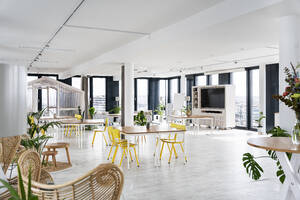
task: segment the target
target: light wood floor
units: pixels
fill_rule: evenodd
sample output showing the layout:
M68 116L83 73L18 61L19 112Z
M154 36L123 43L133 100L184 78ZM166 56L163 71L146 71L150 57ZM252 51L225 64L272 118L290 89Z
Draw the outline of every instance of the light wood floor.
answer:
M247 138L256 136L256 133L242 130L228 130L224 131L212 130L193 130L188 132L187 139L187 143L188 161L187 165L183 165L183 157L180 152L178 160L172 159L171 165L168 165L168 152L165 151L161 167L154 167L153 148L154 139L147 136L147 142L140 146L140 165L139 169L134 162L131 165L131 169L127 169L127 162L124 160L123 170L125 175L125 184L122 199L131 200L173 199L218 200L266 200L270 199L275 200L279 199L281 185L275 175L276 164L270 159L262 159L260 162L264 168L265 172L261 181L252 181L247 175L242 165L242 154L247 151L260 155L266 155L265 151L252 148L246 144ZM73 167L63 171L52 173L54 179L57 184L66 182L82 175L99 164L109 162L106 159L108 152L108 148L102 146L102 142L101 137L97 136L94 148L91 147L92 133L87 131L84 137L82 148L79 148L79 144L78 137L63 137L55 132L53 141L66 141L71 143L70 151ZM56 160L61 161L65 159L65 152L61 149Z

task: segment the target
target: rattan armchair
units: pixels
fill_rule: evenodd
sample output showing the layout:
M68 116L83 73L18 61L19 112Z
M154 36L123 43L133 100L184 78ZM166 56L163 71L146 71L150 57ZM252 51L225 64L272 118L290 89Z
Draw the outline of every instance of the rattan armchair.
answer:
M124 182L124 177L122 172L116 165L108 163L110 164L102 164L100 165L83 176L73 181L64 184L58 185L49 185L43 184L33 181L32 184L32 190L33 194L38 196L40 200L76 200L116 200L120 199L121 194ZM28 181L27 177L23 175L24 184L27 191Z
M46 171L47 170L42 169L42 165L40 157L38 153L34 150L26 150L26 151L22 153L18 160L18 163L20 167L20 170L23 176L28 177L29 169L30 167L32 175L32 180L37 182L45 184L54 183L52 176Z

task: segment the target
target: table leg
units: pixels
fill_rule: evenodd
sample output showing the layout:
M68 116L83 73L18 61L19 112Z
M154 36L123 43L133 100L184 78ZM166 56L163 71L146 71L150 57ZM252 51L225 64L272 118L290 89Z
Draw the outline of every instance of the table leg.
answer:
M298 154L293 154L291 160L289 160L285 152L276 152L276 154L279 160L286 177L282 191L282 198L280 199L288 200L292 199L292 195L296 198L294 199L300 199L300 180L299 173L300 155Z
M128 169L130 169L130 155L128 154L130 154L129 150L130 152L130 142L128 137L127 140L127 159Z
M186 136L186 132L187 131L183 132L183 136L184 146L184 164L188 163L187 162L187 154L186 145L187 147L186 142L187 144Z
M70 157L68 147L65 147L66 154L68 161L69 164L71 165Z
M158 166L158 168L161 164L159 157L160 152L159 151L160 148L159 148L161 145L160 134L157 134L157 137L156 135L158 142L156 147L156 142L154 139L154 144L156 149L155 156L154 160L155 158L155 166Z

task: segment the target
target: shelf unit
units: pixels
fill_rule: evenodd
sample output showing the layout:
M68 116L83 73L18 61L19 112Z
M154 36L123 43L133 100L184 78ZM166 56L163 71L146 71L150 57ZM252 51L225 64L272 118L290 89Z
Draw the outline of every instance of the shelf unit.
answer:
M210 116L214 118L214 126L222 129L226 129L235 127L235 89L234 85L218 85L216 86L194 86L192 89L192 111L193 115L201 115ZM207 89L209 88L225 88L225 106L223 109L217 108L201 108L201 89Z

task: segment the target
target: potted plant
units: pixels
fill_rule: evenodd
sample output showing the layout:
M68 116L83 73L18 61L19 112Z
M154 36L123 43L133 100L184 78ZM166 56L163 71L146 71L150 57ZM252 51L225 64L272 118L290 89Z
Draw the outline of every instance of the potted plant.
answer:
M184 106L182 110L183 113L187 116L191 116L192 115L191 106L189 105L185 106Z
M159 105L155 111L154 111L158 116L159 114L160 119L160 123L162 120L165 109L165 105L161 104L159 104Z
M262 121L265 117L263 114L263 112L259 112L259 118L256 120L254 121L256 121L258 125L257 128L258 134L262 134L263 124L262 126Z
M8 199L15 200L38 200L38 196L36 196L32 194L31 183L31 171L29 168L28 181L28 185L27 192L26 194L25 189L19 166L18 164L18 186L19 192L14 188L7 182L4 180L0 179L0 181L3 185L4 186L0 186L0 189L5 188L10 192L11 198Z
M78 114L75 114L75 118L79 120L83 121L84 117L85 111L82 111L80 106L78 106Z
M140 111L135 117L134 115L134 120L135 124L141 126L145 126L147 124L147 120L145 115L144 112L145 111Z
M96 109L94 107L90 107L89 110L89 114L91 119L93 119L96 113Z
M51 137L46 135L46 133L49 127L53 127L52 128L60 126L60 122L54 122L56 121L50 122L46 122L40 123L40 119L43 115L44 112L46 108L39 112L32 112L28 113L27 118L28 127L27 132L28 138L25 138L21 140L21 145L25 147L27 149L34 149L41 155L42 152L44 147L48 141Z
M300 76L299 78L297 71L296 73L296 69L300 68L300 65L294 67L292 63L291 64L292 72L289 68L285 67L285 72L286 76L285 80L288 84L288 85L285 89L284 93L281 95L274 95L273 97L276 99L281 101L295 112L296 120L293 130L292 137L292 142L295 144L300 144Z
M119 114L121 109L119 106L117 106L108 111L110 114Z

